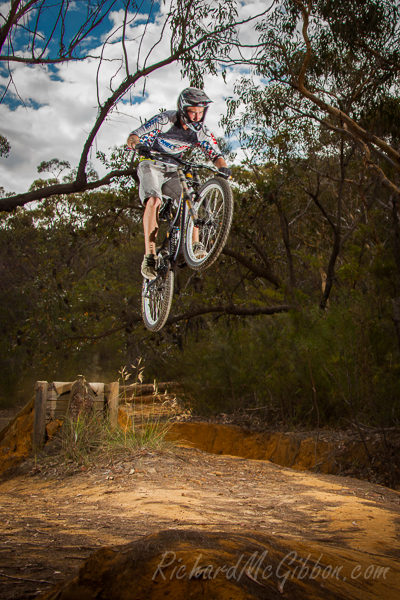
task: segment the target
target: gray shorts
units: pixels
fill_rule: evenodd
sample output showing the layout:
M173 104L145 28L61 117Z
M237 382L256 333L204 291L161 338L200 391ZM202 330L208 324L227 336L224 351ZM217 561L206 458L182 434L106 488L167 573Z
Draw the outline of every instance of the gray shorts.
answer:
M161 199L163 194L174 199L179 199L182 190L177 171L175 166L152 160L142 160L137 167L137 173L139 180L139 197L142 204L150 197L157 197Z

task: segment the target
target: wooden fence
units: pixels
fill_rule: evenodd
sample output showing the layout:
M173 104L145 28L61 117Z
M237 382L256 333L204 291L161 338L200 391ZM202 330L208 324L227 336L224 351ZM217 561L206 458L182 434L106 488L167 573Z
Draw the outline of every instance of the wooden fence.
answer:
M175 382L163 382L155 384L143 384L137 383L129 385L120 385L118 381L109 383L87 383L82 377L81 382L88 386L92 401L93 410L108 418L112 427L116 426L118 422L118 413L120 404L132 403L139 399L141 404L160 402L167 397L168 392L173 393L180 389ZM74 382L57 382L37 381L35 387L34 421L33 432L33 446L38 449L42 447L45 441L46 425L49 421L57 419L63 420L68 411L72 398L72 394L78 380Z

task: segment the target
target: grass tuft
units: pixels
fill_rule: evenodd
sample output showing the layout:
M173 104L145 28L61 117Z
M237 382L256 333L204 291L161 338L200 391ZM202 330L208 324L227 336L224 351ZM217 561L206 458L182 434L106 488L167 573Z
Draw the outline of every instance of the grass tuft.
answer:
M76 417L66 416L60 431L61 447L62 456L68 461L80 465L87 465L106 455L111 459L117 455L137 453L144 450L151 451L167 450L172 444L166 441L166 435L170 427L169 422L162 421L158 413L159 405L156 401L158 383L154 382L154 403L143 405L139 397L134 398L133 402L128 400L126 393L126 382L133 376L125 366L118 371L124 387L120 397L120 405L134 408L128 416L113 429L110 425L109 421L101 412L82 412ZM131 364L137 383L142 383L144 367L140 358L135 366Z

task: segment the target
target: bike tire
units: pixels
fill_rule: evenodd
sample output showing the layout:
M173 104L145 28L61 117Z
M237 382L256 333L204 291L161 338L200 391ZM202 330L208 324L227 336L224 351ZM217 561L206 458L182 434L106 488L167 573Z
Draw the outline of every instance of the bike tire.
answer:
M194 204L193 208L199 220L205 221L203 225L199 226L199 241L204 245L206 253L202 258L196 258L193 252L193 231L195 226L192 218L189 215L186 222L183 249L184 258L187 264L192 270L203 271L214 263L220 254L227 240L231 227L233 216L233 198L231 189L227 181L219 177L215 177L207 181L199 190L199 200Z
M154 332L160 331L164 326L168 318L171 308L174 290L174 272L170 269L166 267L164 271L159 274L155 280L151 281L144 279L142 289L142 319L147 329Z

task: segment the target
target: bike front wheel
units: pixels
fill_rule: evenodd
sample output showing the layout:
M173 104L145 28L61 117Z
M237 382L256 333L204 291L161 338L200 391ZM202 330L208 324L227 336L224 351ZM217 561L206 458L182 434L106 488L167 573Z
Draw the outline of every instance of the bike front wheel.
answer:
M232 223L233 213L233 200L231 188L226 180L216 177L206 182L199 190L198 199L193 206L195 217L189 216L187 220L183 250L185 260L189 267L195 270L201 271L213 264L220 254L227 240ZM196 242L200 242L204 250L199 252L196 246Z
M150 281L144 278L142 289L142 315L143 321L147 329L154 332L161 330L168 318L172 302L174 289L174 272L167 267L158 274L156 280Z

